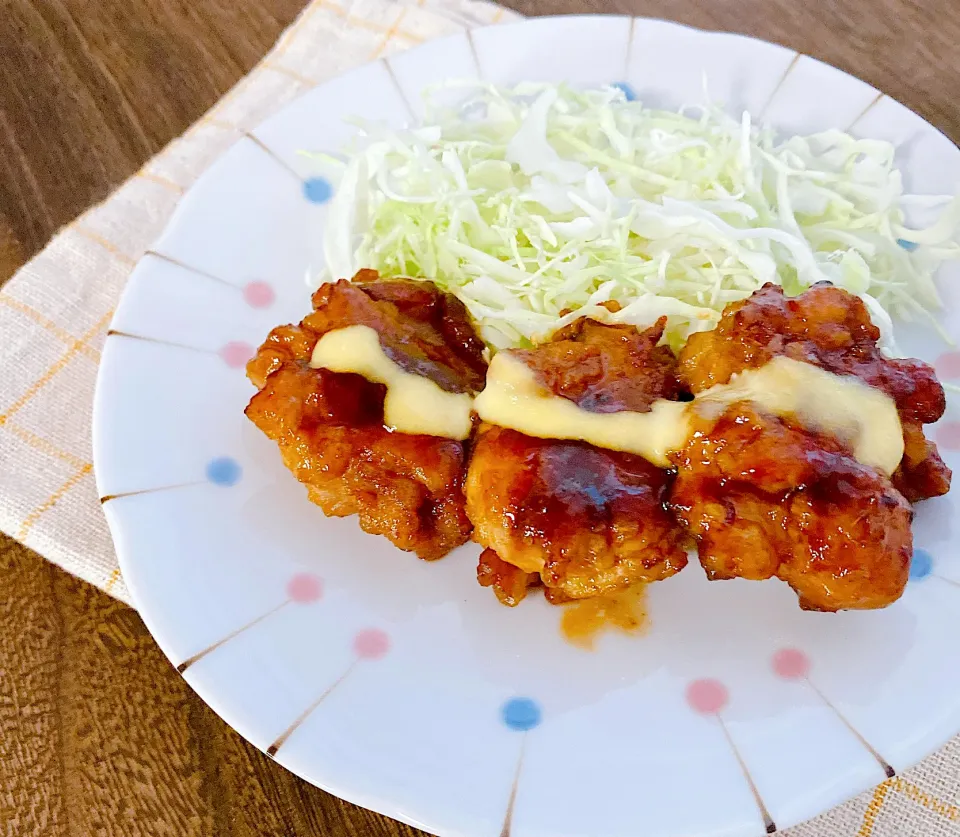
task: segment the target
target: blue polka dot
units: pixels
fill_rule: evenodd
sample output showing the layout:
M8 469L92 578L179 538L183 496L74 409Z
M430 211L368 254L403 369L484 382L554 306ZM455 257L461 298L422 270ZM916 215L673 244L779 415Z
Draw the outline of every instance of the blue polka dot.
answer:
M902 239L898 239L897 243L904 249L911 252L917 249L918 244L914 242Z
M237 461L229 457L220 457L210 461L207 465L206 470L207 479L214 484L227 487L234 485L239 481L243 470Z
M541 720L541 711L539 706L533 699L522 697L509 699L502 707L501 712L503 721L509 728L519 731L528 731L538 726Z
M625 82L617 82L611 85L611 86L622 91L627 101L636 101L636 94L630 85Z
M911 580L920 580L925 578L932 572L933 566L933 559L930 553L923 549L914 549L909 575Z
M305 181L303 185L303 192L305 197L311 202L319 204L325 203L331 198L333 191L331 184L324 177L312 177Z

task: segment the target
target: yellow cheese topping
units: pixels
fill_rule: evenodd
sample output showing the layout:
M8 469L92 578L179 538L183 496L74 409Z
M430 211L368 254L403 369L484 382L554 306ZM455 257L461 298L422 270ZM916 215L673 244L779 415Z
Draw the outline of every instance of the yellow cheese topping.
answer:
M474 408L483 420L539 438L579 440L604 448L637 454L662 467L670 467L667 453L683 447L690 433L686 403L661 400L655 402L648 413L625 411L601 414L584 410L569 400L552 394L538 382L534 372L522 362L507 352L500 352L493 358L488 370L486 387L476 398Z
M430 379L405 370L386 355L373 328L356 324L324 334L313 350L311 367L358 374L387 388L383 414L386 426L395 431L464 440L470 435L472 408L485 421L540 438L579 440L604 448L637 454L661 467L670 467L668 454L684 447L691 434L695 415L719 414L732 404L747 402L772 415L795 419L801 426L832 435L850 447L857 461L890 475L903 457L903 435L896 407L891 397L852 376L842 376L781 356L757 369L745 370L723 385L717 385L699 394L693 402L656 401L648 412L593 413L569 400L555 395L540 384L532 370L508 352L498 353L490 363L485 390L476 397L446 392Z
M715 404L721 411L733 403L749 401L766 412L780 417L793 418L803 427L831 435L850 448L857 461L889 475L896 470L904 454L903 432L895 402L886 393L870 386L857 377L834 374L813 365L779 356L759 368L747 370L735 376L728 384L716 386L698 395L691 405L702 413Z
M488 371L486 388L476 399L474 408L483 420L537 437L581 440L600 447L638 454L660 467L669 467L668 454L683 447L690 436L694 415L714 410L718 413L738 402L751 402L766 412L782 417L792 417L805 427L833 435L850 447L857 461L891 475L903 456L903 436L895 404L887 395L852 376L839 376L814 366L779 356L760 369L747 370L733 378L730 383L713 387L688 403L657 400L649 412L592 413L548 391L537 380L533 371L506 351L495 356Z
M430 435L459 440L465 439L470 435L472 399L469 394L448 393L430 379L407 371L387 356L382 347L377 332L368 326L354 325L325 333L314 347L310 365L314 368L324 368L334 372L356 373L373 382L384 384L387 389L384 404L384 424L390 429L403 433Z

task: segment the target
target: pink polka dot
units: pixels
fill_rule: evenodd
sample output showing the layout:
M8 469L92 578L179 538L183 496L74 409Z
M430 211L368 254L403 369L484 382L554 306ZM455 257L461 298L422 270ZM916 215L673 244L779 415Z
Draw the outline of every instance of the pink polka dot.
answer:
M807 677L811 666L810 658L802 650L791 648L783 648L774 654L771 661L773 669L778 676L787 679L797 679Z
M936 360L934 365L939 377L944 378L960 378L960 351L952 351L941 354Z
M243 290L244 299L251 307L258 308L265 308L271 305L275 299L275 293L272 287L267 283L260 281L252 281L245 286Z
M384 631L377 629L363 629L356 634L353 645L355 653L362 659L374 660L382 658L389 649L390 643L388 635Z
M246 343L237 341L231 341L224 345L219 351L219 355L224 362L232 368L239 368L244 367L249 360L254 356L254 351L253 347Z
M703 714L716 714L726 706L729 696L727 688L719 681L714 679L701 679L691 682L688 686L686 692L686 698L689 705L697 712Z
M301 603L310 603L319 600L322 594L322 583L321 579L314 575L306 573L298 573L291 578L287 585L287 593L294 602Z
M946 421L939 424L936 429L936 440L939 446L949 450L960 450L960 422L956 421Z

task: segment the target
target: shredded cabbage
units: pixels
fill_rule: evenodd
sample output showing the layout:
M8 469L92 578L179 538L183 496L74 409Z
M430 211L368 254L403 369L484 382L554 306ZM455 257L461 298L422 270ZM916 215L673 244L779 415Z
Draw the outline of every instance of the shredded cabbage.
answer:
M617 86L579 92L562 85L523 84L508 90L474 82L443 85L466 95L457 108L440 106L435 91L427 97L424 125L400 132L368 125L345 163L327 155L323 160L340 168L323 242L326 278L350 277L360 268L374 268L383 275L425 277L461 298L479 324L483 338L494 348L529 345L582 314L646 327L662 315L668 318L667 340L676 348L692 333L714 327L727 303L747 297L766 282L776 282L791 296L824 279L863 297L890 347L891 316L928 315L941 305L932 277L942 260L960 257L960 196L923 199L924 206L940 206L932 226L919 230L906 227L901 173L894 165L894 147L887 142L859 139L837 130L779 140L771 128L755 126L747 112L737 121L715 106L686 108L677 113L647 109ZM602 304L611 300L622 306L612 315Z

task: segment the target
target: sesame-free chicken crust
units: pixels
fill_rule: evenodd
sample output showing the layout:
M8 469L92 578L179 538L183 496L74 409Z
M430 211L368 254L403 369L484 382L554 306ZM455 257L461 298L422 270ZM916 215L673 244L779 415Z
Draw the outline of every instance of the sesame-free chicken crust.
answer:
M637 455L603 449L584 442L536 438L496 425L483 425L476 443L466 481L468 515L475 526L474 539L486 548L477 571L481 584L492 587L502 602L511 606L521 599L527 586L542 583L550 601L559 602L598 596L669 577L679 571L687 562L683 533L664 506L672 475ZM658 345L665 321L641 333L634 326L610 325L582 318L556 334L550 343L512 353L534 371L544 388L594 412L647 411L658 398L675 398L678 392L673 353Z
M300 324L275 327L246 369L250 379L258 388L245 413L279 447L285 464L306 487L311 500L332 516L357 515L364 531L386 536L398 547L430 560L440 557L467 540L471 528L464 509L462 486L467 456L465 443L440 437L390 432L383 424L384 387L355 374L310 368L312 350L323 333L350 325L366 325L377 330L385 351L401 366L431 379L446 391L472 393L483 386L486 365L482 356L483 347L462 304L430 283L401 279L383 281L367 270L353 280L324 285L313 296L314 310Z

